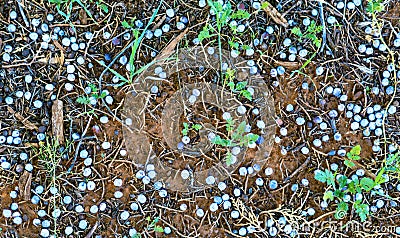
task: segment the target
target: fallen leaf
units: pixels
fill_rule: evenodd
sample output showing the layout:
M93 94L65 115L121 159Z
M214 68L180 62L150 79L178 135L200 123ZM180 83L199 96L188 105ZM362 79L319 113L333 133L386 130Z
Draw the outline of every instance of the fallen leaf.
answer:
M288 21L283 17L281 13L279 13L277 9L272 6L268 1L263 1L265 2L262 2L263 9L273 20L275 22L285 27L288 27Z
M21 176L20 177L18 183L20 190L21 194L25 201L29 201L31 198L31 186L32 174L29 172L25 170Z

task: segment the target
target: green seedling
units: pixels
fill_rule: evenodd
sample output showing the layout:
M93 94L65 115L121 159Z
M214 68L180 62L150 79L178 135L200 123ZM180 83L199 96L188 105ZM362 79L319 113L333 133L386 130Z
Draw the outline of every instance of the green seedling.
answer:
M355 161L361 160L360 159L361 147L360 145L356 145L346 154L347 158L344 163L347 167L351 168L355 166L354 160Z
M193 130L198 131L203 127L199 124L194 124L190 126L189 125L188 123L183 123L183 127L184 127L181 132L182 132L182 135L187 136L190 130Z
M105 4L103 0L93 1L95 0L90 0L90 2L94 2L96 5L102 12L107 13L109 12L108 6Z
M214 138L213 138L211 142L215 145L218 145L223 147L246 146L247 148L248 144L255 143L258 139L259 137L260 136L252 133L246 133L245 130L246 126L246 122L244 121L240 123L236 129L234 129L234 123L232 119L228 119L226 124L226 129L228 132L228 138L226 139L218 135ZM226 163L227 165L231 165L233 160L233 156L229 151L225 156Z
M62 16L64 17L65 21L69 23L72 29L75 31L75 28L70 19L73 12L73 8L75 4L76 3L81 6L89 17L93 19L93 17L91 13L87 8L85 4L80 0L49 0L47 1L51 4L54 4L58 13Z
M400 155L398 151L397 153L388 155L385 161L385 170L391 175L395 178L400 178Z
M373 190L375 186L379 185L383 180L379 181L366 177L365 177L360 180L357 178L352 179L348 184L348 178L344 175L336 176L337 174L333 174L329 169L325 169L325 171L318 171L315 175L315 179L319 181L328 185L328 187L323 197L324 201L328 202L333 201L337 203L337 206L335 216L336 219L341 219L346 216L349 210L349 204L353 206L353 208L360 218L363 223L366 220L369 214L368 204L362 204L362 199L354 202L345 200L346 195L351 195L351 198L357 194L369 193Z
M299 41L306 39L310 40L318 49L320 47L322 42L320 38L317 37L317 34L322 32L323 28L322 26L317 26L315 21L311 21L310 25L308 26L305 32L302 32L300 28L298 27L294 27L291 31L292 34L296 35L299 39Z
M153 230L153 231L161 233L165 231L164 230L163 227L162 227L158 225L155 224L159 221L159 217L157 217L152 220L150 219L152 218L148 217L146 219L149 223L146 229L149 231Z
M377 13L384 11L384 6L382 2L382 0L368 0L366 11L371 14L375 15Z
M87 105L85 104L89 104L91 101L91 97L95 98L96 99L102 99L106 97L107 96L105 92L104 91L100 93L99 94L99 90L96 85L90 83L87 85L91 88L91 92L90 95L86 96L79 96L76 100L77 103Z
M323 197L324 201L330 202L331 201L335 201L337 205L335 216L336 219L341 219L346 215L349 209L349 204L352 204L353 209L359 216L363 223L369 215L369 208L367 204L362 203L362 195L361 200L357 200L354 202L345 199L346 195L352 195L349 197L353 197L357 194L365 194L373 192L376 194L384 195L373 189L376 187L380 187L380 185L386 182L386 181L383 175L386 171L386 167L382 167L379 171L375 179L372 179L368 177L364 177L360 179L356 178L352 178L349 183L348 178L344 175L338 175L337 173L333 173L328 169L316 173L314 178L322 183L326 183L328 187ZM353 161L360 160L361 146L357 145L352 148L347 154L347 158L345 162L346 166L350 167L350 168L355 166Z
M224 81L224 85L228 86L231 91L235 93L238 93L239 95L244 97L250 101L252 100L252 95L246 88L247 84L248 83L244 81L240 82L237 82L236 85L234 81L235 75L235 70L228 68L225 73Z

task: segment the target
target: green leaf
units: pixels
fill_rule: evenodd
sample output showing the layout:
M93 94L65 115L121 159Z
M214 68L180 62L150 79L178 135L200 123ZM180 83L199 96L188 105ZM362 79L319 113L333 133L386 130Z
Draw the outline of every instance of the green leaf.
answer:
M314 177L317 181L324 183L327 181L327 176L325 172L323 171L317 171L317 172Z
M227 85L230 89L232 92L234 89L235 85L233 81L230 81Z
M354 208L356 212L359 216L361 220L361 222L364 222L367 218L369 214L369 210L368 207L370 207L366 204L361 203L361 201L359 200L354 203Z
M361 179L360 184L363 189L368 192L372 190L375 185L375 184L374 180L373 180L369 178L365 177Z
M335 179L333 174L330 170L326 169L325 171L326 177L326 181L328 186L329 185L334 186L335 184Z
M348 186L348 190L351 194L355 194L356 192L356 188L357 186L355 182L353 181L351 182L350 182Z
M330 190L329 190L325 192L323 198L324 201L332 200L331 201L334 199L334 195L332 191Z
M334 196L339 198L343 198L345 194L344 192L338 189L337 188L334 192Z
M233 156L230 152L227 152L225 159L225 161L228 166L232 165L234 161Z
M247 90L243 90L240 92L240 96L241 95L250 101L252 101L252 94Z
M81 104L85 104L85 105L90 103L90 101L91 101L89 97L83 96L79 96L76 100L77 103Z
M234 123L232 118L230 118L226 120L226 124L227 122L226 126L226 130L229 132L233 131L233 127Z
M251 14L244 10L239 10L231 14L231 18L234 19L246 19L250 18Z
M291 33L301 38L302 36L303 38L303 35L299 27L294 27L293 29L292 27Z
M159 232L160 233L164 232L164 229L160 226L155 226L154 229L155 232Z
M187 136L189 130L189 126L188 123L183 123L184 129L182 129L182 135Z
M258 140L259 136L260 135L250 133L246 135L247 139L248 139L247 143L254 142Z
M245 89L246 85L247 87L247 82L245 81L241 82L236 83L236 85L235 90L240 91L244 89Z
M127 29L131 28L131 26L128 22L124 20L121 24L122 24L123 27Z
M385 182L386 181L383 177L383 173L384 174L386 170L385 166L384 168L381 168L378 174L375 179L374 183L376 184L374 185L379 185Z
M212 37L212 35L210 35L209 26L207 25L205 25L200 33L199 32L198 38L200 42L204 40L205 39Z
M198 131L203 127L199 124L195 124L191 126L193 127L192 128L197 131Z
M99 4L100 9L104 12L107 13L109 12L108 6L104 4Z
M265 9L269 7L270 3L268 2L263 2L261 6L261 9L265 10Z
M226 147L230 146L232 145L232 141L227 139L223 139L219 136L216 136L211 142L216 145L220 145Z
M351 168L355 166L355 163L349 160L345 160L344 163L347 167Z
M339 188L341 189L345 187L347 183L347 177L343 175L339 177L338 180Z
M357 145L353 147L350 151L351 154L354 155L360 155L361 151L361 146L359 145Z
M371 14L375 14L384 10L384 7L381 0L368 0L366 11Z

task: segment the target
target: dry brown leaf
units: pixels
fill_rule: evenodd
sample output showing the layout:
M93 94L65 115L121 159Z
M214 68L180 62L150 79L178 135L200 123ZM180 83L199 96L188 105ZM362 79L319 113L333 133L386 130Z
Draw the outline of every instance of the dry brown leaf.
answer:
M29 172L25 170L19 179L18 183L20 190L21 194L25 201L29 201L31 198L31 186L32 174Z
M186 28L185 31L182 32L167 45L155 59L155 61L165 58L166 58L172 54L174 52L177 45L181 39L185 36L188 31L188 28Z
M16 119L20 121L27 129L34 130L38 130L38 127L29 121L28 118L23 117L20 113L14 111L11 107L7 106L7 110L12 114L14 115Z
M59 58L59 64L62 65L63 65L65 60L64 49L60 44L58 41L54 40L53 41L54 45L59 49L61 53L59 54L61 54Z
M167 45L154 60L156 62L167 58L174 52L177 45L181 39L185 36L188 31L188 28L186 28L185 31L182 32ZM145 72L144 70L137 78L141 78L141 77Z
M156 25L152 28L152 32L153 31L160 27L164 22L166 18L166 15L164 15L160 20L156 19L156 21L158 21Z
M277 9L272 6L268 1L263 1L262 4L262 6L266 6L264 9L265 12L272 18L274 22L281 25L281 26L288 27L288 21L283 17L281 13L279 13Z
M57 139L60 144L63 144L64 142L64 136L63 131L64 133L63 120L63 102L60 100L55 100L52 107L52 130L53 136Z
M275 62L274 60L274 65L281 66L282 66L290 70L294 70L300 68L301 66L302 65L298 62L292 62L280 61L276 60Z

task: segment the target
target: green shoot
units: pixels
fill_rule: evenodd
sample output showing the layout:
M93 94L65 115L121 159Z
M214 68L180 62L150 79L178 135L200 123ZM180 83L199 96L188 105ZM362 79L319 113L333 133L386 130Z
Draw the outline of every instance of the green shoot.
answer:
M308 26L305 32L302 32L300 28L298 27L294 27L291 31L292 34L296 35L299 39L301 41L304 39L312 40L311 41L318 49L321 45L321 39L317 37L317 34L321 32L322 32L322 26L317 26L315 21L311 21L310 25Z
M355 163L353 161L361 160L360 159L361 147L360 145L356 145L346 154L347 158L344 163L347 167L351 168L355 166Z
M381 12L385 10L385 8L382 2L382 0L368 0L366 11L371 14L375 14Z
M337 203L337 206L335 216L336 219L342 219L347 213L349 209L349 204L352 203L352 207L358 215L363 223L369 215L368 205L362 203L362 195L361 200L357 200L354 202L348 199L357 195L358 194L369 193L374 190L375 187L385 182L382 176L384 172L384 169L381 169L377 176L375 180L368 177L364 177L360 179L356 178L350 179L344 175L333 174L328 168L323 171L317 171L314 177L318 182L326 183L328 187L323 196L323 200L328 202L333 201ZM361 148L355 147L355 149L351 152L353 157L357 158L357 157Z
M183 126L184 127L181 132L183 136L187 136L190 130L193 130L198 131L203 127L199 124L194 124L190 126L189 125L189 124L185 122L184 121Z
M93 97L95 99L102 99L106 97L107 96L105 92L101 92L99 95L99 90L96 85L90 83L87 85L91 88L91 92L89 96L79 96L76 100L77 103L87 105L85 104L89 104L91 101L91 97Z

